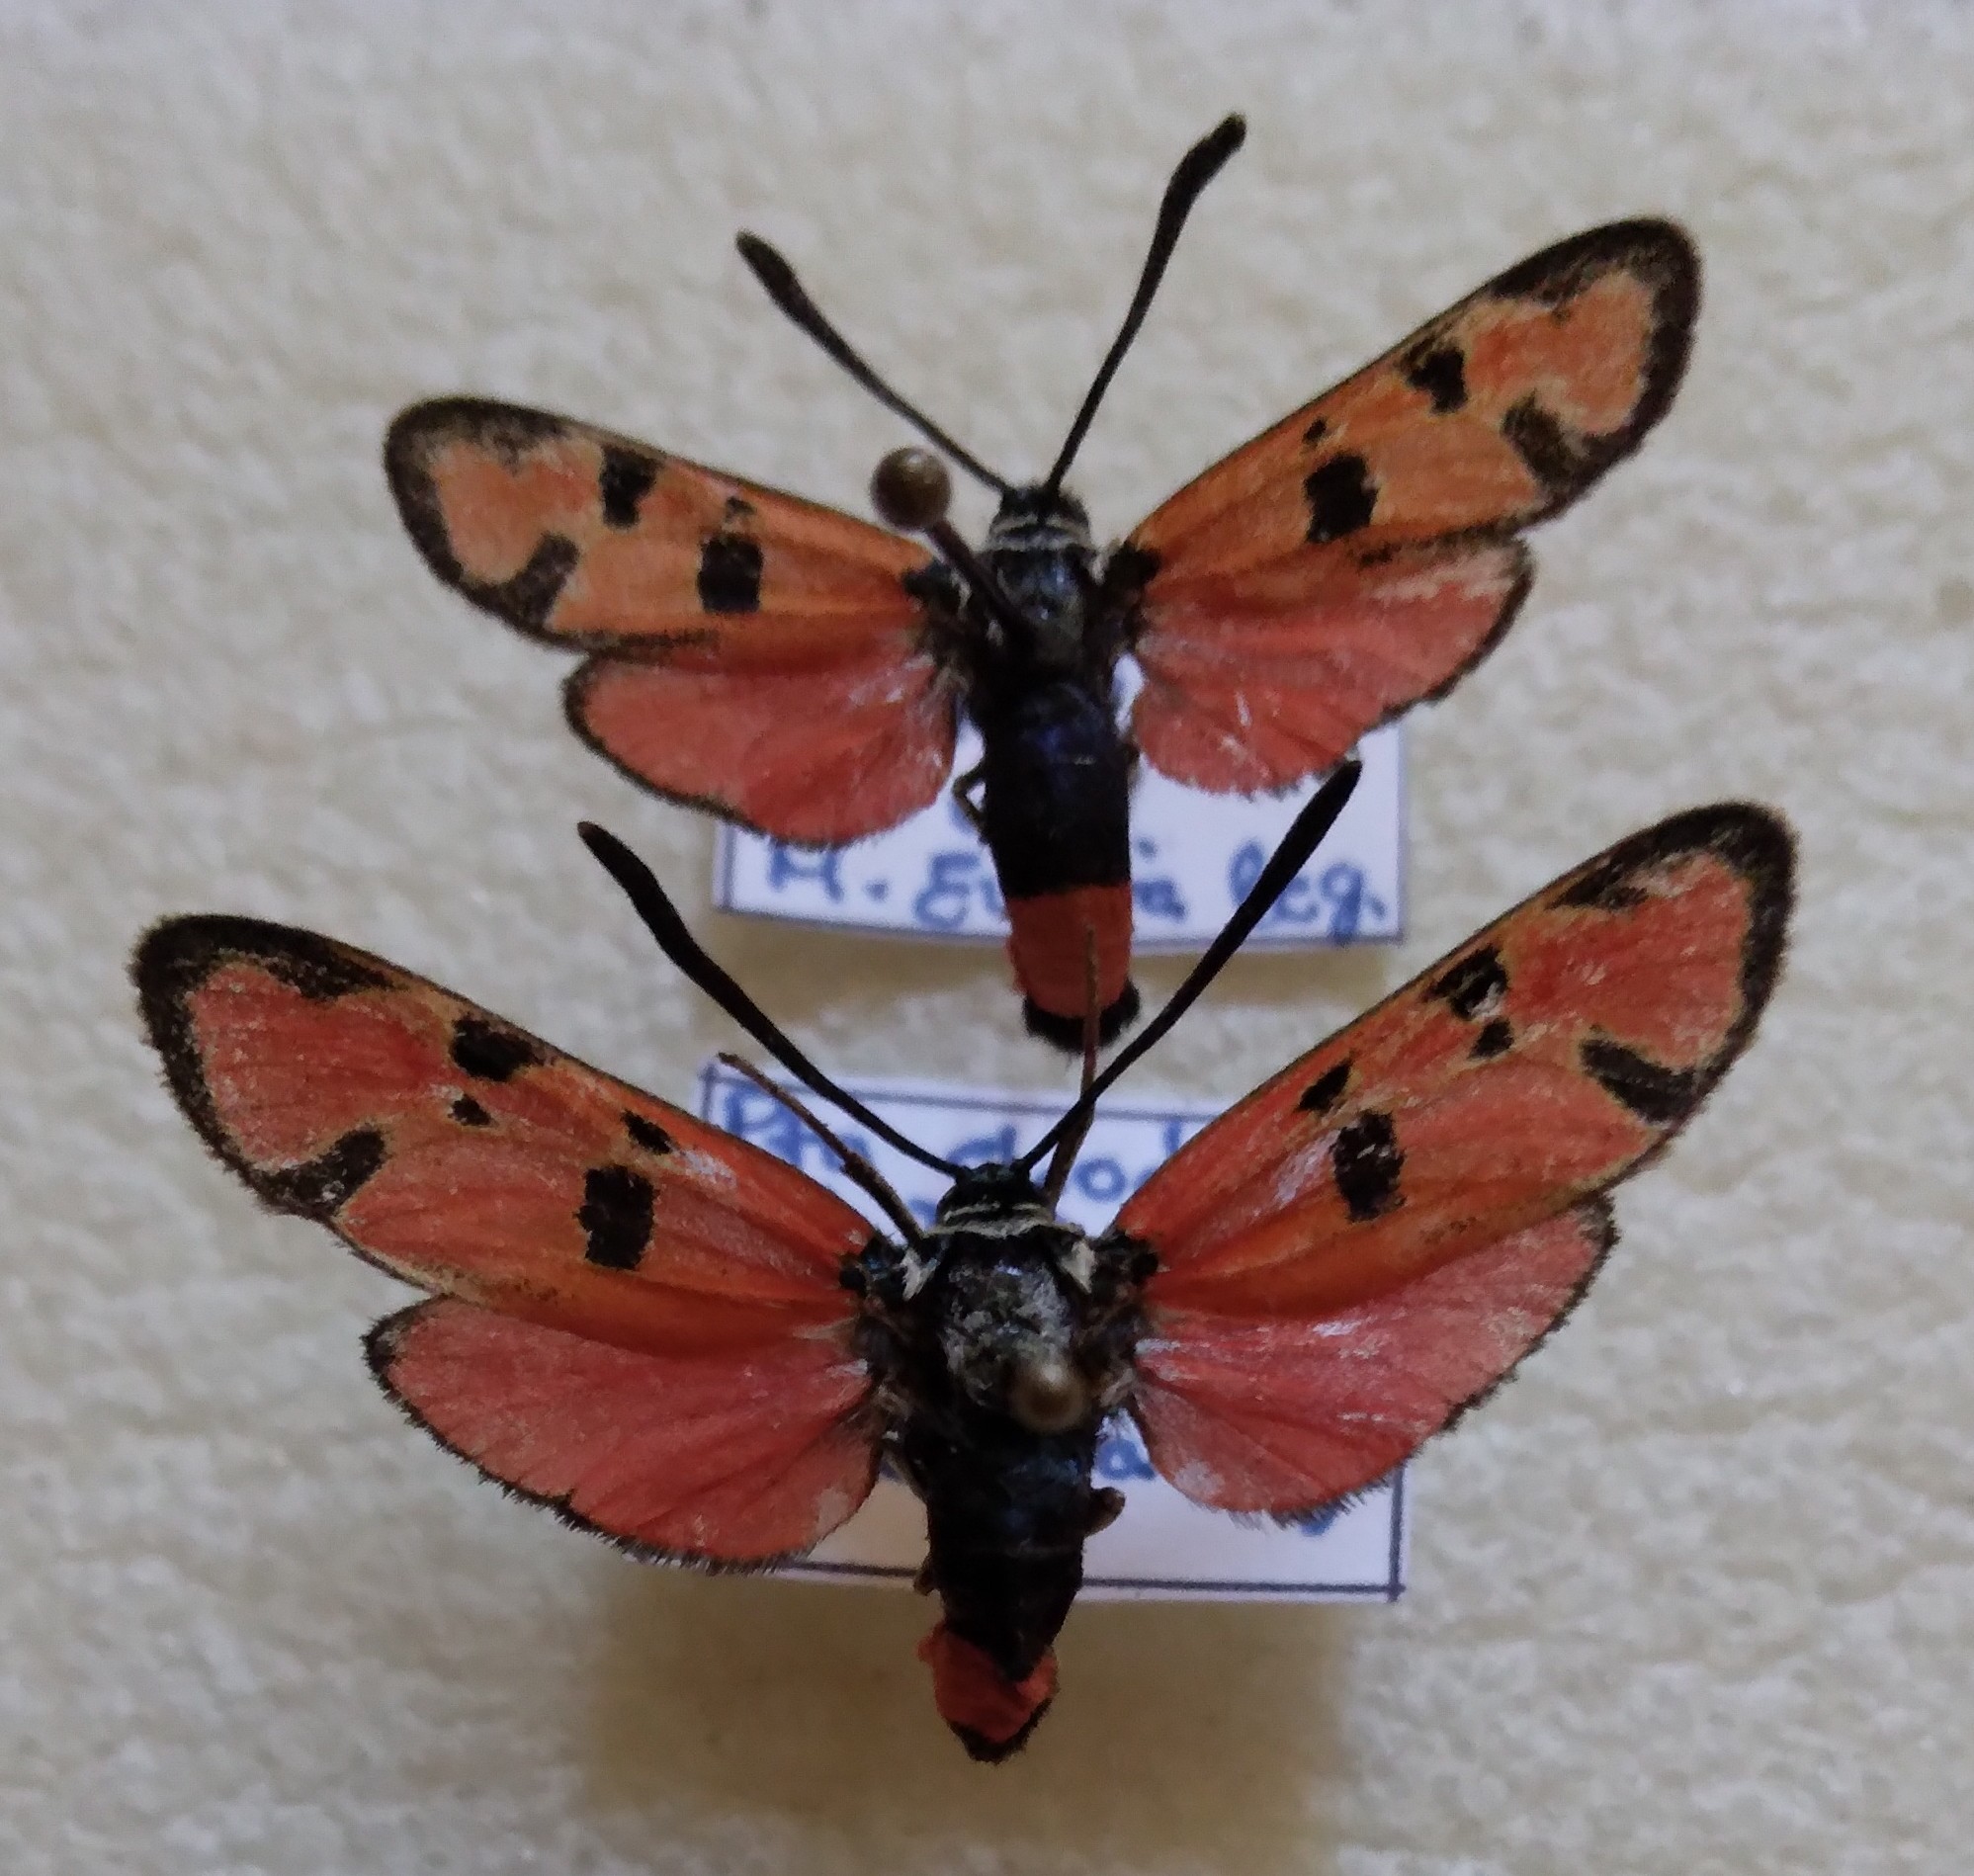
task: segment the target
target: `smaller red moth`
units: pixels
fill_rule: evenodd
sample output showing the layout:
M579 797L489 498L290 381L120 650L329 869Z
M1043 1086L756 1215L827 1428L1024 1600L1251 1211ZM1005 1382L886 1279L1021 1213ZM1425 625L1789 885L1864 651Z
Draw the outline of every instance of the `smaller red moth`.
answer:
M1163 1011L1020 1162L964 1167L932 1158L831 1085L705 956L643 865L598 828L584 833L674 962L812 1087L954 1181L933 1225L922 1229L866 1162L846 1163L894 1221L886 1232L800 1171L381 959L306 931L218 914L168 919L142 939L132 970L171 1092L208 1146L273 1209L321 1221L367 1259L429 1295L376 1325L366 1343L376 1378L415 1423L504 1487L638 1554L716 1569L754 1569L802 1553L852 1515L886 1465L913 1487L928 1513L927 1588L944 1610L923 1648L940 1712L974 1757L999 1761L1023 1745L1057 1690L1054 1643L1081 1583L1083 1543L1121 1504L1090 1476L1103 1423L1130 1414L1159 1473L1195 1502L1235 1513L1298 1520L1377 1482L1497 1387L1578 1303L1614 1242L1609 1189L1663 1151L1748 1043L1777 978L1792 901L1793 840L1778 815L1740 803L1694 809L1633 834L1536 894L1241 1101L1165 1162L1094 1237L1056 1217L1055 1204L1095 1101L1179 1014L1292 878L1355 781L1348 768L1325 786L1222 938Z
M778 308L931 447L887 454L870 483L879 526L581 421L479 397L441 397L406 408L388 428L385 470L410 539L440 581L527 637L582 656L563 687L566 718L581 739L649 791L789 844L836 847L885 830L932 804L950 779L962 718L981 733L982 758L952 789L990 853L1009 923L1008 955L1032 1032L1069 1052L1080 1046L1086 949L1097 950L1102 1041L1134 1022L1131 793L1137 763L1199 790L1249 795L1285 789L1331 770L1369 729L1447 693L1507 632L1534 578L1525 533L1573 505L1640 445L1669 409L1684 373L1699 302L1700 260L1680 227L1649 216L1588 228L1528 255L1191 479L1107 550L1066 479L1115 373L1140 331L1193 206L1247 134L1236 114L1191 146L1171 172L1130 306L1048 472L1034 479L997 474L881 379L818 308L787 260L755 234L738 236L739 255ZM950 464L996 494L995 518L976 548L950 522ZM1120 676L1127 658L1144 680L1125 716Z

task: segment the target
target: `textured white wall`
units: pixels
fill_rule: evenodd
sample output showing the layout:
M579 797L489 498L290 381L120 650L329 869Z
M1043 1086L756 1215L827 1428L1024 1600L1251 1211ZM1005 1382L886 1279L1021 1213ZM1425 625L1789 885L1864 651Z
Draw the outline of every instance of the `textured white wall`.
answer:
M16 1876L126 1871L1333 1872L1338 1876L1957 1870L1974 1818L1967 1105L1970 769L1974 18L1965 7L1249 5L278 6L188 0L170 7L0 6L0 720L5 725L0 1306L0 1863ZM1039 466L1053 448L1128 288L1162 175L1183 144L1238 105L1253 137L1204 207L1080 467L1099 526L1118 531L1214 456L1535 244L1623 212L1682 216L1706 253L1706 302L1687 390L1642 459L1538 542L1543 575L1509 642L1415 734L1414 939L1401 956L1246 962L1149 1078L1229 1097L1505 903L1618 833L1682 804L1741 792L1785 806L1804 833L1803 909L1792 966L1758 1047L1671 1160L1622 1196L1625 1246L1587 1309L1512 1390L1421 1464L1414 1598L1396 1611L1085 1609L1065 1635L1066 1695L1026 1758L997 1775L967 1765L930 1713L912 1599L644 1572L480 1487L397 1422L361 1372L357 1333L399 1293L305 1225L262 1219L176 1120L137 1038L122 964L137 928L166 909L235 908L312 924L389 954L675 1097L723 1030L661 967L568 832L579 813L605 818L682 879L703 881L708 827L637 796L561 733L556 660L443 595L400 535L377 463L386 418L413 395L466 387L566 409L850 507L896 428L764 305L729 246L742 222L782 242L846 327L992 461ZM1046 1081L990 958L727 926L713 936L818 1054L845 1068Z

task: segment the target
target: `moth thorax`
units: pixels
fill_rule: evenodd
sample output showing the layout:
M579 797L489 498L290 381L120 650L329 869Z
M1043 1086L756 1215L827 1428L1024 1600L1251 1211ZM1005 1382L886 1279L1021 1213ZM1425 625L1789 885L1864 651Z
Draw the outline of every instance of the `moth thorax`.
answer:
M1090 1413L1094 1396L1073 1359L1075 1325L1068 1300L1048 1267L1041 1260L1005 1256L950 1269L939 1343L955 1388L981 1406L1005 1415L1033 1433L1057 1433L1075 1425Z

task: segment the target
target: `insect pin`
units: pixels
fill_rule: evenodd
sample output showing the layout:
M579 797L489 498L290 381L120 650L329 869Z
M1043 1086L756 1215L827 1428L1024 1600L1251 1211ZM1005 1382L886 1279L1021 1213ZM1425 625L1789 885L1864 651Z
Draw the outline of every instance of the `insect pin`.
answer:
M1664 1150L1749 1041L1777 975L1791 901L1792 839L1778 816L1740 803L1696 809L1635 833L1538 893L1235 1105L1151 1176L1098 1236L1063 1221L1055 1205L1098 1099L1198 995L1311 852L1356 779L1341 767L1307 806L1235 917L1158 1017L1097 1075L1091 998L1082 1094L1040 1142L1012 1162L962 1166L930 1154L822 1075L698 946L647 869L600 828L584 834L671 960L809 1088L952 1183L930 1226L791 1096L889 1223L882 1229L797 1169L380 959L305 931L221 915L171 919L148 933L133 962L143 1015L177 1100L206 1143L272 1207L323 1222L363 1256L432 1296L379 1322L366 1344L376 1378L412 1419L494 1481L640 1554L723 1569L759 1567L802 1553L851 1516L889 1464L922 1500L940 1620L923 1645L939 1711L974 1757L999 1761L1023 1745L1057 1689L1056 1639L1081 1584L1083 1546L1122 1503L1091 1477L1104 1422L1130 1414L1159 1475L1195 1502L1227 1511L1298 1521L1375 1483L1496 1387L1580 1300L1615 1238L1608 1189Z
M1500 640L1528 590L1533 565L1520 534L1566 507L1636 447L1667 409L1684 371L1698 297L1698 259L1681 229L1658 219L1595 226L1530 256L1206 470L1105 553L1066 480L1102 397L1142 324L1193 203L1245 138L1236 115L1187 151L1171 177L1128 312L1048 472L1021 483L992 471L881 379L816 307L786 259L756 235L738 236L741 256L782 312L932 447L888 454L871 479L875 509L897 533L573 420L486 399L452 397L412 405L389 427L386 470L410 536L440 580L532 638L587 654L564 686L566 716L579 736L647 789L788 843L836 846L882 831L933 803L952 770L960 718L979 728L984 756L953 790L991 853L1010 926L1008 950L1031 1030L1067 1050L1080 1047L1086 952L1096 951L1103 1042L1134 1020L1129 795L1135 761L1209 792L1272 792L1330 770L1368 729L1444 693ZM995 493L998 511L978 550L948 521L949 463ZM1120 722L1120 663L1128 655L1144 681Z

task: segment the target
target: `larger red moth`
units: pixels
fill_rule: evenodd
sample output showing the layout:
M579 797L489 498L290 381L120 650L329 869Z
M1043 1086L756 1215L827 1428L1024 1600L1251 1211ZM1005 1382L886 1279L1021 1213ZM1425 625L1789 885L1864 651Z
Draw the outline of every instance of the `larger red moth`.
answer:
M1162 1477L1201 1505L1295 1520L1378 1481L1496 1387L1579 1302L1614 1240L1609 1189L1665 1149L1748 1043L1776 979L1792 897L1792 839L1772 812L1733 803L1686 811L1631 836L1543 890L1251 1093L1167 1161L1095 1237L1057 1218L1054 1203L1093 1102L1197 990L1198 977L1019 1163L957 1167L934 1225L922 1230L892 1194L887 1232L798 1170L383 960L309 932L223 915L174 919L149 932L134 959L143 1014L176 1099L208 1145L273 1209L311 1218L429 1298L378 1323L367 1344L378 1381L417 1423L499 1484L639 1554L716 1568L758 1568L800 1554L851 1516L888 1464L924 1499L930 1541L924 1579L944 1608L924 1647L940 1711L974 1756L997 1761L1022 1745L1056 1691L1055 1640L1080 1585L1084 1542L1119 1506L1090 1477L1101 1426L1128 1412ZM874 1121L816 1071L695 946L649 875L606 834L588 836L673 958L823 1095ZM1310 848L1277 863L1242 911L1251 925ZM1346 770L1304 816L1334 814Z
M1278 790L1331 769L1368 729L1443 693L1501 640L1528 589L1532 566L1521 532L1565 508L1639 444L1668 408L1684 371L1698 299L1698 262L1687 236L1666 220L1632 219L1590 229L1531 255L1204 472L1105 554L1065 479L1106 386L1142 323L1192 203L1245 136L1236 116L1190 150L1172 175L1133 303L1051 469L1019 485L990 470L878 378L815 305L785 259L755 235L739 237L742 256L781 308L950 461L996 492L999 511L978 552L945 519L949 482L939 459L914 449L888 456L872 481L879 514L916 540L561 416L476 398L441 398L403 411L385 445L387 476L411 538L442 581L528 636L586 654L564 689L568 721L584 740L648 789L789 843L838 845L884 830L932 803L947 780L962 715L981 730L984 757L954 790L990 849L1010 921L1009 953L1032 1030L1069 1049L1080 1042L1086 951L1096 948L1105 1041L1134 1018L1129 787L1137 756L1173 779L1219 793ZM1125 726L1119 718L1119 662L1129 654L1144 678Z

